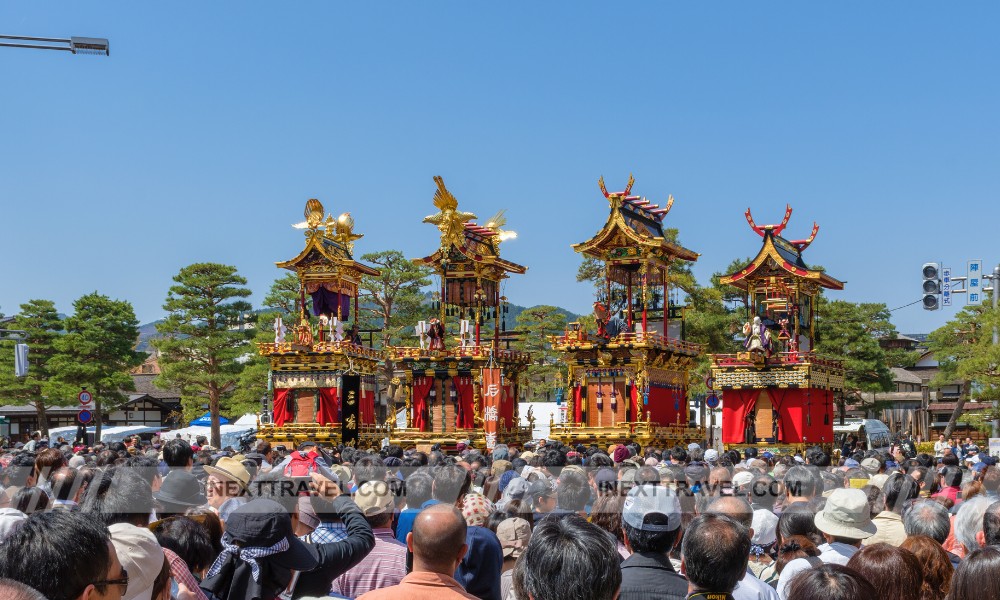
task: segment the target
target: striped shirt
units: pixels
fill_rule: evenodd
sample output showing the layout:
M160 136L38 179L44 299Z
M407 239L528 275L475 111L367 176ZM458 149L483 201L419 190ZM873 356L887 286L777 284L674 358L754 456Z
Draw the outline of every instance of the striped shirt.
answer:
M332 592L353 598L374 590L396 585L406 576L406 546L394 538L392 528L377 528L373 530L375 538L375 547L361 562L333 581Z

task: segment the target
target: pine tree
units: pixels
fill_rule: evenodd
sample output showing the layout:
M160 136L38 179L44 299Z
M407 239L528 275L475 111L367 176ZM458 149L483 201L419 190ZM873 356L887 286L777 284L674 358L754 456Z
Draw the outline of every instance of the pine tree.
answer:
M126 392L134 390L134 382L130 374L131 369L142 364L146 354L135 351L139 333L138 322L131 304L93 292L74 301L74 314L65 320L66 335L60 337L54 342L58 353L52 361L58 379L67 385L78 388L85 387L92 393L94 400L95 439L100 440L104 412L115 411L128 401Z
M250 303L240 299L251 295L245 278L239 275L235 267L214 263L197 263L185 267L173 278L176 284L170 288L164 307L169 316L156 328L163 337L152 342L160 352L161 375L157 378L157 386L180 388L186 420L196 416L203 403L207 402L211 419L211 444L218 447L221 442L219 417L222 409L227 408L243 367L242 359L253 350L247 342L252 332L240 326L245 313L251 309Z
M528 368L524 391L529 400L533 401L541 397L547 399L551 391L564 385L566 370L565 365L559 361L561 355L552 349L549 337L563 334L566 326L566 313L561 309L553 306L541 305L526 309L517 316L517 324L519 337L515 345L516 349L531 353L532 361Z

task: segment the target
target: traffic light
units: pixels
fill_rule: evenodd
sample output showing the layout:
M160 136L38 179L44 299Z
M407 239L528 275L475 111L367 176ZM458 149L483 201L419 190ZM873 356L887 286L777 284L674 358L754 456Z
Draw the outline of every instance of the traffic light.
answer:
M922 301L924 309L929 310L936 310L940 308L941 292L942 289L941 282L939 263L925 263L922 270L923 280L923 296Z

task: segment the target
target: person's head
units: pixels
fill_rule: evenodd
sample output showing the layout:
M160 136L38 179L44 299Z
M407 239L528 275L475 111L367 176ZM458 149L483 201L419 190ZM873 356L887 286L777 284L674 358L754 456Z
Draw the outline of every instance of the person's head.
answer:
M765 509L772 510L776 503L780 490L779 485L771 475L764 474L754 476L749 485L749 499L751 503Z
M570 515L560 519L550 517L541 521L534 529L527 547L514 568L513 584L516 597L535 600L611 600L616 597L622 580L620 567L617 560L608 560L618 553L614 539L611 535L577 515Z
M38 591L20 582L10 579L0 579L0 598L7 600L46 600L46 598Z
M467 524L460 511L452 504L441 503L429 507L421 511L415 518L412 530L407 536L407 545L413 556L413 571L432 572L452 576L464 557L468 547L466 543Z
M682 513L679 499L674 491L665 487L646 484L633 487L625 498L621 513L622 529L627 546L632 552L665 554L673 548L679 533L682 520Z
M66 459L60 450L53 448L48 448L39 452L35 459L35 467L36 475L42 479L47 479L52 473L58 469L66 466Z
M686 529L682 543L682 569L694 590L717 593L731 593L746 573L751 543L748 529L727 516L714 514L704 514L695 518Z
M904 531L909 536L927 536L941 544L945 542L950 532L951 526L951 519L948 509L934 500L921 500L913 504L909 510L904 511L903 518Z
M923 581L921 596L922 600L943 600L950 588L950 584L954 569L948 555L939 543L926 536L919 535L907 537L901 545L900 549L909 551L914 554L921 566Z
M459 504L471 485L471 479L468 471L463 467L456 465L444 465L437 468L433 477L432 494L433 498L441 502L454 505Z
M108 528L98 520L82 512L50 511L33 514L11 534L0 547L0 577L16 580L33 588L50 600L120 600L127 586L128 577L122 568L112 544Z
M984 513L983 522L983 546L1000 546L1000 500L989 505Z
M578 512L584 510L590 499L591 489L587 477L582 473L567 470L560 477L556 493L558 507L567 511Z
M50 501L48 494L39 487L24 487L17 491L11 501L11 506L26 515L30 515L36 512L44 511L48 509Z
M550 512L556 508L557 504L557 498L556 491L546 478L542 478L531 483L526 493L530 499L535 512Z
M751 528L753 520L753 511L748 502L742 498L729 496L716 498L708 506L705 512L708 513L727 516L749 530Z
M175 468L185 468L193 466L194 451L188 443L180 439L172 439L165 443L162 448L163 460L168 467Z
M962 470L957 466L945 466L939 473L941 483L941 487L957 487L961 485L963 474Z
M796 466L791 468L785 473L783 481L786 495L791 498L796 498L809 499L815 497L822 489L822 483L819 477L814 474L814 469L802 466Z
M382 459L377 456L369 455L364 455L354 463L353 473L355 482L358 487L369 481L384 482L387 474L387 469Z
M997 575L1000 570L1000 548L992 547L986 547L975 551L964 558L953 575L950 594L947 600L979 600L987 598L1000 598L1000 579Z
M981 546L984 538L983 531L984 515L991 502L985 496L977 496L960 504L954 520L953 527L955 539L965 547L966 553L972 552Z
M917 498L919 494L919 488L917 482L911 477L901 472L897 472L890 475L882 487L886 510L901 514L904 508L910 500Z
M424 503L432 498L433 477L422 468L405 479L405 494L407 507L412 508L418 508Z
M857 544L875 534L876 528L871 519L868 497L862 490L845 488L841 488L833 491L828 498L823 509L817 513L814 519L817 528L823 533L827 540L833 540L851 544Z
M862 574L875 588L877 593L874 597L883 600L920 600L922 584L921 564L911 552L883 543L877 543L864 546L852 556L847 565Z
M782 511L778 521L777 534L779 542L784 542L794 536L802 536L808 538L815 544L820 544L823 540L822 534L815 525L814 513L807 505L797 504Z
M52 474L49 479L55 500L66 501L70 501L75 500L77 495L80 490L81 478L77 478L78 472L74 469L63 467Z
M86 490L81 505L81 510L96 517L109 526L116 523L129 523L142 527L148 524L153 502L151 487L140 475L128 468L111 468L99 474Z
M519 558L530 541L531 533L531 525L527 520L516 517L507 517L498 523L495 532L501 544L505 561L515 561Z
M184 516L178 516L155 522L150 528L161 546L171 550L184 560L190 570L197 573L209 568L214 561L216 554L206 529L192 518Z
M32 486L36 483L35 468L35 456L27 452L23 452L15 455L12 461L4 471L7 481L7 485L20 487L27 486Z
M836 564L823 564L819 566L802 571L794 577L788 587L788 599L793 600L848 600L873 599L878 598L876 590L866 579L862 574L850 568Z

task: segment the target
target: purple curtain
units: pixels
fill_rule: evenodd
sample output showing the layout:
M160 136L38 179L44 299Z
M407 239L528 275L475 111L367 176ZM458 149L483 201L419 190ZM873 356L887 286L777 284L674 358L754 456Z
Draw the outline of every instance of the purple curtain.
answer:
M340 308L340 319L344 321L348 320L350 316L350 306L351 298L349 295L332 292L321 287L310 294L312 301L312 311L315 317L324 314L331 317L338 316L337 307L339 302Z

